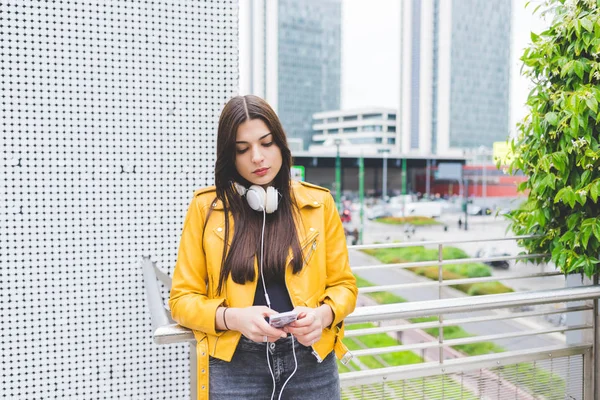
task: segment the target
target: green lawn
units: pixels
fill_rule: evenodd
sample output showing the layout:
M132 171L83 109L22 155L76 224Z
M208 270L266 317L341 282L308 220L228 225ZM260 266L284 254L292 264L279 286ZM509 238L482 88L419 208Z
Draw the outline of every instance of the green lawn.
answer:
M433 261L438 260L438 249L428 249L422 246L412 246L410 247L375 249L366 249L361 251L373 256L385 264L412 262ZM480 263L462 263L458 262L457 264L444 265L442 269L442 275L444 280L449 280L466 278L487 277L492 276L492 271L490 266ZM471 296L512 292L513 290L499 282L494 281L456 285L451 286ZM470 257L462 250L455 247L444 247L442 251L442 256L444 260L458 260ZM407 269L433 280L438 280L439 268L435 265L433 266L414 268Z

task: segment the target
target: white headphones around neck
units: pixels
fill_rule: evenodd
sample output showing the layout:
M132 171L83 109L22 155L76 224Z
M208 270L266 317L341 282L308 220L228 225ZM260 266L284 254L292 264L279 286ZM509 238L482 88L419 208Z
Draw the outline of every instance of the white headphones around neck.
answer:
M234 181L234 187L239 194L246 197L247 202L252 209L258 211L264 211L269 214L277 210L278 206L278 198L279 194L277 189L271 186L267 187L266 190L257 185L252 185L248 189Z

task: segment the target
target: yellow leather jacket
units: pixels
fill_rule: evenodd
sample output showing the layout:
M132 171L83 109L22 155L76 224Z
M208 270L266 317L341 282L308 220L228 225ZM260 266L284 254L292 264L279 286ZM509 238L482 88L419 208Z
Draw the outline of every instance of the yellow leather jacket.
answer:
M253 305L257 281L241 285L236 283L229 277L221 294L217 295L216 290L219 280L223 247L225 242L223 204L216 200L215 187L208 187L195 192L184 223L176 266L173 277L169 304L173 319L181 325L193 329L197 342L198 370L198 399L208 398L208 355L227 361L231 360L241 335L239 331L217 331L215 327L216 308L223 306L244 308ZM286 269L285 282L293 305L314 308L327 303L335 313L331 327L324 329L321 339L313 345L313 352L319 361L323 359L334 349L338 358L344 357L348 351L341 341L343 334L343 319L355 309L357 294L356 281L350 269L344 229L333 199L328 190L308 183L292 181L291 185L293 196L300 211L300 221L296 227L305 262L303 269L297 274L293 274L290 267ZM210 218L205 220L210 207L214 208ZM258 267L255 259L255 276L258 276ZM230 215L230 229L233 229L233 219ZM292 259L291 249L287 263Z

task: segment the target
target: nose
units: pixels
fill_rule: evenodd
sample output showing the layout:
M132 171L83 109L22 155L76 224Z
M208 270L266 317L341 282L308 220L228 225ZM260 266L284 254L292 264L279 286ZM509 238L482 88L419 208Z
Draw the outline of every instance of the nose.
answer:
M252 162L256 164L261 164L264 159L264 157L261 151L260 150L260 146L253 146L252 151Z

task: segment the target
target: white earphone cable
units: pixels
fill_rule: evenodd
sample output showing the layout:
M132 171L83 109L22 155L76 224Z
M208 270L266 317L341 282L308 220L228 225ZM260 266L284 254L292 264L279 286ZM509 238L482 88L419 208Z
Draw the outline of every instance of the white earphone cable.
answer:
M263 205L262 209L263 215L263 221L261 233L260 263L260 269L261 279L263 287L266 302L268 308L271 308L270 299L269 299L264 278L263 270L264 248L264 234L265 230L266 216L265 208ZM269 370L272 378L273 389L272 390L271 400L273 400L275 392L276 386L275 378L273 370L270 362L269 353L269 344L267 341L266 346L266 357L268 365Z
M278 399L279 400L281 400L281 397L285 387L289 381L295 374L297 370L298 364L295 351L294 337L293 334L290 334L291 338L293 355L295 363L295 367L293 371L289 377L286 380L282 386Z
M269 309L271 309L271 305L269 297L267 292L266 285L264 277L263 269L264 249L264 237L266 221L266 211L264 206L262 207L263 217L263 221L261 233L260 258L260 263L259 261L261 278L266 302ZM295 363L295 367L293 371L283 384L278 397L278 400L282 400L281 399L282 394L285 387L289 381L295 374L297 370L298 364L295 349L294 336L290 334L291 338L293 355ZM269 344L267 341L266 346L266 357L268 365L269 370L272 378L273 387L272 391L271 400L273 400L275 395L276 383L274 373L270 362L269 353Z

